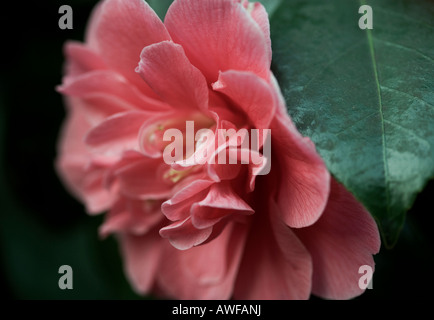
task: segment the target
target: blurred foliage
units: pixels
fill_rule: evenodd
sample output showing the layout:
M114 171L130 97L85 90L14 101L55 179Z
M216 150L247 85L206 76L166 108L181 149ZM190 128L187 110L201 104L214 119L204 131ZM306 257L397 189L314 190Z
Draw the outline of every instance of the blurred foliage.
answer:
M57 25L59 15L57 11L62 2L52 0L41 2L29 2L25 10L20 10L21 3L15 2L0 14L5 32L4 43L10 44L3 49L4 56L1 60L0 97L0 279L3 294L10 298L27 299L133 299L138 298L131 289L122 270L122 262L115 239L99 240L97 231L103 217L90 217L85 214L82 206L67 193L57 178L53 165L56 154L56 144L60 126L65 116L61 97L53 88L60 83L63 63L62 45L67 39L82 40L88 17L96 1L84 0L68 0L74 11L74 30L60 30ZM375 258L377 264L373 288L357 299L416 299L433 297L434 277L430 276L434 266L433 238L431 216L434 210L431 198L434 188L431 182L418 197L409 214L400 239L393 250L383 249ZM71 265L74 271L74 290L60 290L58 286L58 268L65 264ZM10 12L20 12L18 17Z

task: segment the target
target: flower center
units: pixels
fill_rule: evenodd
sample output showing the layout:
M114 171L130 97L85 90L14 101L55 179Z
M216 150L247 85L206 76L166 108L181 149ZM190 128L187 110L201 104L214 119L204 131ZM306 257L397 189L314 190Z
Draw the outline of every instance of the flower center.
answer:
M194 169L181 170L183 171L176 170L172 168L171 167L163 176L164 180L168 180L175 184L183 179L189 175L193 170Z

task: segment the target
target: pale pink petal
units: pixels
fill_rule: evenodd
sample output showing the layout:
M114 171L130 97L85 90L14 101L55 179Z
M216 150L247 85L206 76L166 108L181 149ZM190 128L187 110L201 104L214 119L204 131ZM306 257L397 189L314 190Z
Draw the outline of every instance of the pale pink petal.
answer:
M174 196L169 199L162 204L161 209L165 216L170 220L174 221L181 220L185 220L190 214L190 210L193 203L198 202L205 198L207 189L214 181L206 180L196 180L191 183L187 185L174 194Z
M100 56L99 56L88 47L78 42L72 41L67 41L64 47L64 53L67 61L65 73L68 77L72 77L80 75L84 73L96 70L102 70L107 68Z
M168 41L165 41L160 43L151 45L144 48L140 55L141 59L139 65L136 70L146 82L163 100L174 108L182 110L194 109L203 110L207 110L208 100L208 87L205 79L198 69L191 65L184 52L181 46Z
M311 225L317 221L323 212L329 195L329 187L330 175L323 161L317 153L314 144L307 138L303 138L296 130L288 116L282 116L274 118L271 129L272 144L278 158L273 158L274 166L279 168L280 183L277 202L284 221L291 227L299 228Z
M190 216L184 220L174 223L161 229L160 230L160 234L163 238L167 238L174 247L179 250L185 250L190 249L195 246L199 245L206 241L212 232L212 226L204 229L198 229L194 227L191 221Z
M236 70L250 71L267 80L269 79L271 58L269 44L262 31L242 5L231 0L206 0L202 1L186 0L176 0L169 9L165 18L165 24L174 41L182 45L191 63L201 70L210 84L217 80L219 71Z
M114 100L119 104L120 108L127 109L134 109L158 112L170 109L169 107L161 102L150 98L144 95L136 88L130 85L123 76L111 70L95 70L76 76L66 76L63 80L63 84L56 89L64 95L73 96L83 98L92 98L105 97Z
M286 299L308 299L310 295L312 271L312 263L310 255L293 231L280 220L277 205L273 203L270 207L271 212L261 211L255 214L255 221L250 233L238 275L234 293L234 299L262 299L266 300L273 299L277 300Z
M127 78L129 82L148 95L153 96L152 92L146 84L134 70L140 58L140 53L145 46L166 40L170 40L169 34L161 21L155 13L144 0L131 0L127 1L119 0L108 0L101 3L94 12L90 20L91 22L87 32L86 41L91 48L101 56L108 67L119 72Z
M250 124L259 129L268 129L271 122L275 114L275 101L270 86L265 80L250 72L232 71L221 72L217 83L213 83L213 89L223 93L231 99L235 103L236 107L243 111L247 119L250 119Z
M89 160L84 158L76 157L69 155L62 155L57 159L56 167L63 182L67 189L85 205L86 211L90 214L98 214L109 209L114 199L110 191L105 189L103 184L106 168L99 168L97 167L88 169L86 168L89 164Z
M359 295L364 292L359 286L359 280L362 275L358 273L361 266L365 265L370 266L374 271L374 261L372 255L378 253L380 246L380 240L377 226L373 218L363 207L343 186L332 179L330 197L323 215L315 224L310 227L296 230L296 232L311 254L314 267L312 292L321 297L331 299L348 299Z
M84 203L89 213L99 213L109 208L112 201L112 197L107 189L104 188L103 181L106 168L103 166L93 165L82 138L89 129L90 125L79 108L75 108L70 102L69 107L69 115L62 129L58 145L59 155L56 161L56 169L63 182L70 192Z
M138 138L140 129L145 121L152 115L152 113L140 111L128 111L130 112L119 113L106 119L106 120L88 132L88 133L85 137L85 141L94 151L101 152L120 157L123 151L130 150L139 150L139 142Z
M232 295L235 280L243 250L246 236L246 226L241 224L230 223L222 232L218 237L207 243L190 249L186 251L180 251L173 248L166 251L165 256L171 263L163 264L158 276L159 280L158 282L166 294L177 299L229 299Z
M142 294L149 294L155 282L159 266L161 262L161 257L164 247L164 243L158 233L157 229L153 229L148 233L142 236L137 236L126 234L121 234L118 238L120 242L123 256L125 273L137 293Z

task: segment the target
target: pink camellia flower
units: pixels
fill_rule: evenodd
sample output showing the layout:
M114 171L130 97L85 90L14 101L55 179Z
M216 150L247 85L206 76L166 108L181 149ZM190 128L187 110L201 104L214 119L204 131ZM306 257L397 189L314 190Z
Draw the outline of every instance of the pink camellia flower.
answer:
M68 189L84 204L91 215L108 211L100 232L102 236L115 234L120 243L127 275L134 289L141 294L155 293L165 297L184 299L308 299L311 293L324 298L339 299L355 297L363 292L359 285L359 268L363 265L374 267L372 255L378 252L380 244L377 226L369 214L348 191L332 178L310 140L300 135L289 117L277 83L270 70L271 46L268 17L263 5L242 0L175 0L169 9L163 24L146 2L139 0L106 0L98 5L91 18L84 44L69 41L64 48L67 59L66 74L58 90L66 97L68 116L60 139L57 169ZM184 132L186 121L193 121L195 133L202 129L210 129L219 136L219 129L271 129L271 154L265 156L265 135L258 142L259 150L232 140L221 142L209 138L171 163L164 161L164 153L169 143L164 137L166 130L174 128ZM234 164L209 161L199 164L188 160L210 146L218 147L200 156L215 160L222 151L231 148L229 156L239 160L243 154L262 161ZM269 174L259 175L267 163L272 163Z

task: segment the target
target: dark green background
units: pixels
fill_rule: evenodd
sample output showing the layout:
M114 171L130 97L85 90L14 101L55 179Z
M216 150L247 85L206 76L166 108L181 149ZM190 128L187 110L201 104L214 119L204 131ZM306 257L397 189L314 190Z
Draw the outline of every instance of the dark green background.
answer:
M29 299L131 299L137 298L130 288L124 276L116 241L112 238L102 241L98 240L97 229L102 217L90 217L85 214L82 206L65 191L52 168L56 153L55 147L60 126L65 116L61 97L53 88L61 82L61 73L63 61L62 46L67 39L82 40L87 20L91 10L96 1L80 0L60 2L51 0L40 2L11 3L1 11L2 31L2 45L0 91L0 276L2 294L10 298ZM432 198L434 187L432 181L418 198L409 213L402 233L395 247L389 250L382 248L380 254L375 257L377 268L374 278L374 288L357 299L410 299L433 298L434 276L433 228L431 223L434 210ZM58 287L58 268L65 263L71 265L74 271L74 289L62 291ZM64 4L70 4L74 11L74 30L60 30L58 26L58 7Z

